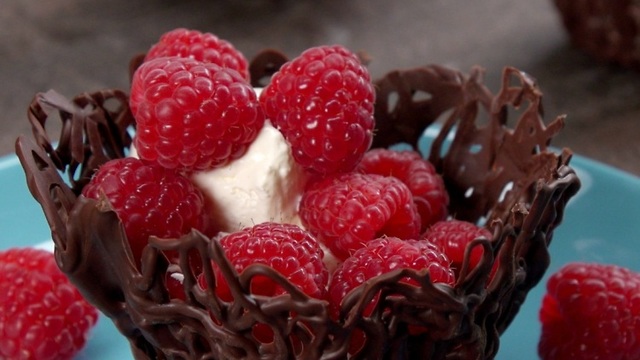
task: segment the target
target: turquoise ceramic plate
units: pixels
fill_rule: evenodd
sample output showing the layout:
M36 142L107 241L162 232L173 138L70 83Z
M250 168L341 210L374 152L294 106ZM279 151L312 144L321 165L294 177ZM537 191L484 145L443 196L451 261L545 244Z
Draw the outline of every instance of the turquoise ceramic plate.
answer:
M640 271L640 179L606 166L575 155L572 164L582 180L582 190L569 204L564 222L556 232L552 246L552 264L547 275L558 269L561 265L570 261L593 261L618 264ZM11 247L41 244L50 238L50 233L40 207L31 196L27 189L23 172L16 156L0 158L0 250ZM498 359L537 359L536 347L540 330L537 314L546 278L531 293L514 322L503 336ZM79 359L125 360L132 359L127 342L117 332L109 320L103 317Z

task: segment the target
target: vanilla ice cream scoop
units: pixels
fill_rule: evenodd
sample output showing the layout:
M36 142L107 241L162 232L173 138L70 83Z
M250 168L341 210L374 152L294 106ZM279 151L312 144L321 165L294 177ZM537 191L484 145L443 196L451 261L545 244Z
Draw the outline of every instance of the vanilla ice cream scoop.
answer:
M212 203L213 218L220 231L231 232L266 221L272 221L300 225L298 214L298 205L307 180L306 172L293 159L288 145L282 134L267 121L260 133L248 149L245 155L223 167L192 175L194 183L201 188L204 194Z

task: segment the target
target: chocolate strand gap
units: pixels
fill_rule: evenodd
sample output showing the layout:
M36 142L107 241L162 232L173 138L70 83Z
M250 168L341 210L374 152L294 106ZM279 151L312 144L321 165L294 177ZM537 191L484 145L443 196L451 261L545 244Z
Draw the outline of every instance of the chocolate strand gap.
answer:
M16 150L26 174L28 186L35 199L40 202L52 231L58 265L91 303L108 316L129 341L135 359L347 359L351 336L357 332L366 334L364 347L352 359L493 358L499 349L499 336L515 317L529 290L538 283L549 265L549 246L554 230L561 221L566 204L581 186L575 173L568 165L571 153L566 149L558 155L547 149L552 137L562 128L562 116L546 125L542 117L541 94L532 78L514 68L505 68L502 90L495 96L482 84L482 70L474 67L469 76L444 66L432 65L415 69L394 71L375 82L377 94L375 146L384 147L401 142L417 148L425 130L435 129L439 132L427 156L442 174L451 197L450 213L457 218L483 224L493 233L492 239L476 239L469 247L482 246L485 250L478 266L469 271L468 255L455 286L431 283L428 271L400 269L367 281L344 299L339 319L331 319L326 301L308 297L271 268L254 264L239 275L230 264L217 240L194 231L178 239L151 239L137 268L120 221L106 202L87 199L79 195L95 168L109 159L126 156L134 122L123 91L113 90L81 95L70 101L53 92L36 95L30 109L30 120L34 126L33 140L23 136L16 142ZM251 68L255 80L267 78L287 59L277 52L269 51L259 54ZM254 276L268 276L287 290L285 294L271 298L252 294L248 285ZM165 282L165 272L172 266L184 274L185 300L170 299ZM215 295L214 265L220 269L235 299L227 303ZM267 324L274 332L274 341L264 345L251 335L255 324ZM58 144L54 147L44 125L57 116L63 123ZM207 289L200 286L188 259L200 258ZM181 261L170 265L162 253L175 250ZM501 262L490 283L488 277L497 258ZM413 278L418 287L398 282L405 278ZM428 329L416 335L410 330L416 325ZM379 297L374 309L368 309L369 299ZM132 72L139 63L139 59L132 61Z

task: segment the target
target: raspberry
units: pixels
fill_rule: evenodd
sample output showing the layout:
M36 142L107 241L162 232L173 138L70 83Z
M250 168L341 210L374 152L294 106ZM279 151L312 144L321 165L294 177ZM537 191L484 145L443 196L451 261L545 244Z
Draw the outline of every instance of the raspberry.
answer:
M542 324L542 333L538 347L538 352L543 360L561 359L640 359L640 274L616 265L577 262L565 265L550 277L540 311L540 320Z
M326 174L351 171L358 163L371 144L374 125L373 108L375 93L368 71L350 51L340 46L321 46L306 50L298 57L283 65L279 71L273 75L270 84L261 92L260 101L268 118L282 133L291 146L294 159L305 168L317 173Z
M90 332L98 320L98 311L87 302L57 267L53 254L46 251L30 248L14 248L0 252L0 327L0 359L28 359L32 360L57 359L71 359L84 347Z
M122 222L135 259L139 259L150 235L162 238L175 238L188 233L192 228L209 234L209 220L204 198L199 189L194 186L188 177L174 171L166 169L154 163L147 163L135 158L124 158L109 161L100 167L81 193L88 198L99 200L106 198Z
M414 240L404 240L393 237L384 237L370 241L360 249L338 266L329 283L328 294L330 304L334 310L338 308L346 295L355 288L369 279L396 269L407 268L418 270L428 268L432 283L440 283L453 284L455 280L454 274L449 265L449 259L433 244L426 241Z
M397 269L408 268L417 270L428 269L430 278L433 283L453 284L455 280L454 274L449 267L449 259L434 245L426 241L404 240L392 237L385 237L370 241L362 248L358 250L338 267L331 278L328 289L328 297L330 314L336 319L339 315L340 307L344 298L354 289L370 279ZM364 340L364 333L357 331L352 335L349 352L353 354L361 348ZM378 301L377 295L364 311L365 317L369 315ZM402 282L417 285L412 279L407 279ZM412 327L411 331L417 333L425 330Z
M155 161L165 167L189 170L205 170L225 165L232 160L241 157L256 137L265 121L253 88L234 71L222 68L214 64L200 62L192 59L175 57L165 57L151 60L142 64L133 75L130 99L131 110L136 120L137 127L135 146L141 159Z
M296 225L266 222L226 235L220 239L220 243L225 252L226 257L234 267L238 273L242 273L251 264L264 264L277 271L307 295L318 298L324 297L328 280L328 272L322 260L323 252L313 237L306 231ZM286 291L266 276L257 276L252 279L251 292L258 295L273 296L282 294ZM217 285L216 292L225 302L233 299L228 286L221 273L217 272ZM201 286L206 288L202 275L200 281Z
M367 151L358 166L359 171L365 173L396 177L408 186L412 193L422 221L421 232L425 231L431 224L447 218L449 198L442 177L436 173L434 166L415 151L397 151L381 148Z
M439 247L448 257L451 261L451 266L457 275L462 266L467 245L473 240L477 238L493 239L490 231L484 228L469 222L453 219L451 220L437 222L428 229L423 236L423 238ZM469 263L470 269L475 268L482 258L483 250L482 246L476 246L472 251Z
M301 199L299 213L302 223L316 238L327 246L336 257L344 259L367 242L384 235L408 239L415 239L419 238L420 219L410 191L405 184L396 178L370 174L347 173L324 178L308 186Z
M145 62L156 58L176 56L195 59L196 60L215 64L222 67L236 70L244 79L249 80L248 62L242 53L235 48L232 44L210 33L203 33L198 31L181 28L178 28L165 33L160 37L159 41L150 48L145 57Z

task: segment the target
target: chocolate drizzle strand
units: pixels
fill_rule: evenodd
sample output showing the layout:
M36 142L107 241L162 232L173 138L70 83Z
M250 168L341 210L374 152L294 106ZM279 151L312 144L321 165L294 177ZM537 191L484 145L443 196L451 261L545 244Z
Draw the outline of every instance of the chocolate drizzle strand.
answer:
M515 68L504 69L502 89L494 95L482 83L482 69L474 67L468 75L447 67L432 65L414 69L393 71L374 83L377 89L375 147L386 147L400 142L424 150L419 142L425 130L437 134L426 155L443 176L451 198L450 213L457 218L485 225L493 234L491 239L478 238L466 250L481 245L485 250L480 264L470 271L466 260L455 286L430 283L429 272L399 269L366 282L345 298L339 320L330 318L326 301L307 297L271 268L255 264L239 275L228 262L217 240L194 231L178 239L150 239L137 268L121 224L107 203L81 197L80 192L96 168L109 159L126 156L135 126L124 91L110 90L78 96L70 100L52 91L36 95L29 109L29 119L33 125L33 137L21 136L16 143L16 150L26 174L28 187L43 209L52 232L58 264L89 301L106 314L129 341L135 359L491 359L499 349L499 337L515 317L529 290L539 282L550 263L549 245L569 200L580 188L579 180L569 165L570 151L553 152L547 146L563 125L563 116L545 124L541 104L542 95L531 77ZM271 298L251 294L248 284L254 276L268 276L288 290L285 294ZM255 81L266 78L283 63L282 54L267 52L259 55L251 68ZM176 270L183 274L184 299L170 298L165 283L165 273ZM235 299L228 303L215 295L215 278L212 263L219 267ZM260 323L273 328L274 340L265 345L252 337L253 326ZM358 353L348 355L350 337L356 332L365 333L365 345ZM63 122L57 144L45 130L47 121ZM196 280L192 259L199 259L208 286L204 290ZM179 263L171 264L162 254L168 250L179 254ZM368 316L362 314L373 297L380 298ZM496 274L488 280L496 258L500 262ZM428 329L417 335L409 330L415 325ZM418 286L398 282L407 277L415 279Z

